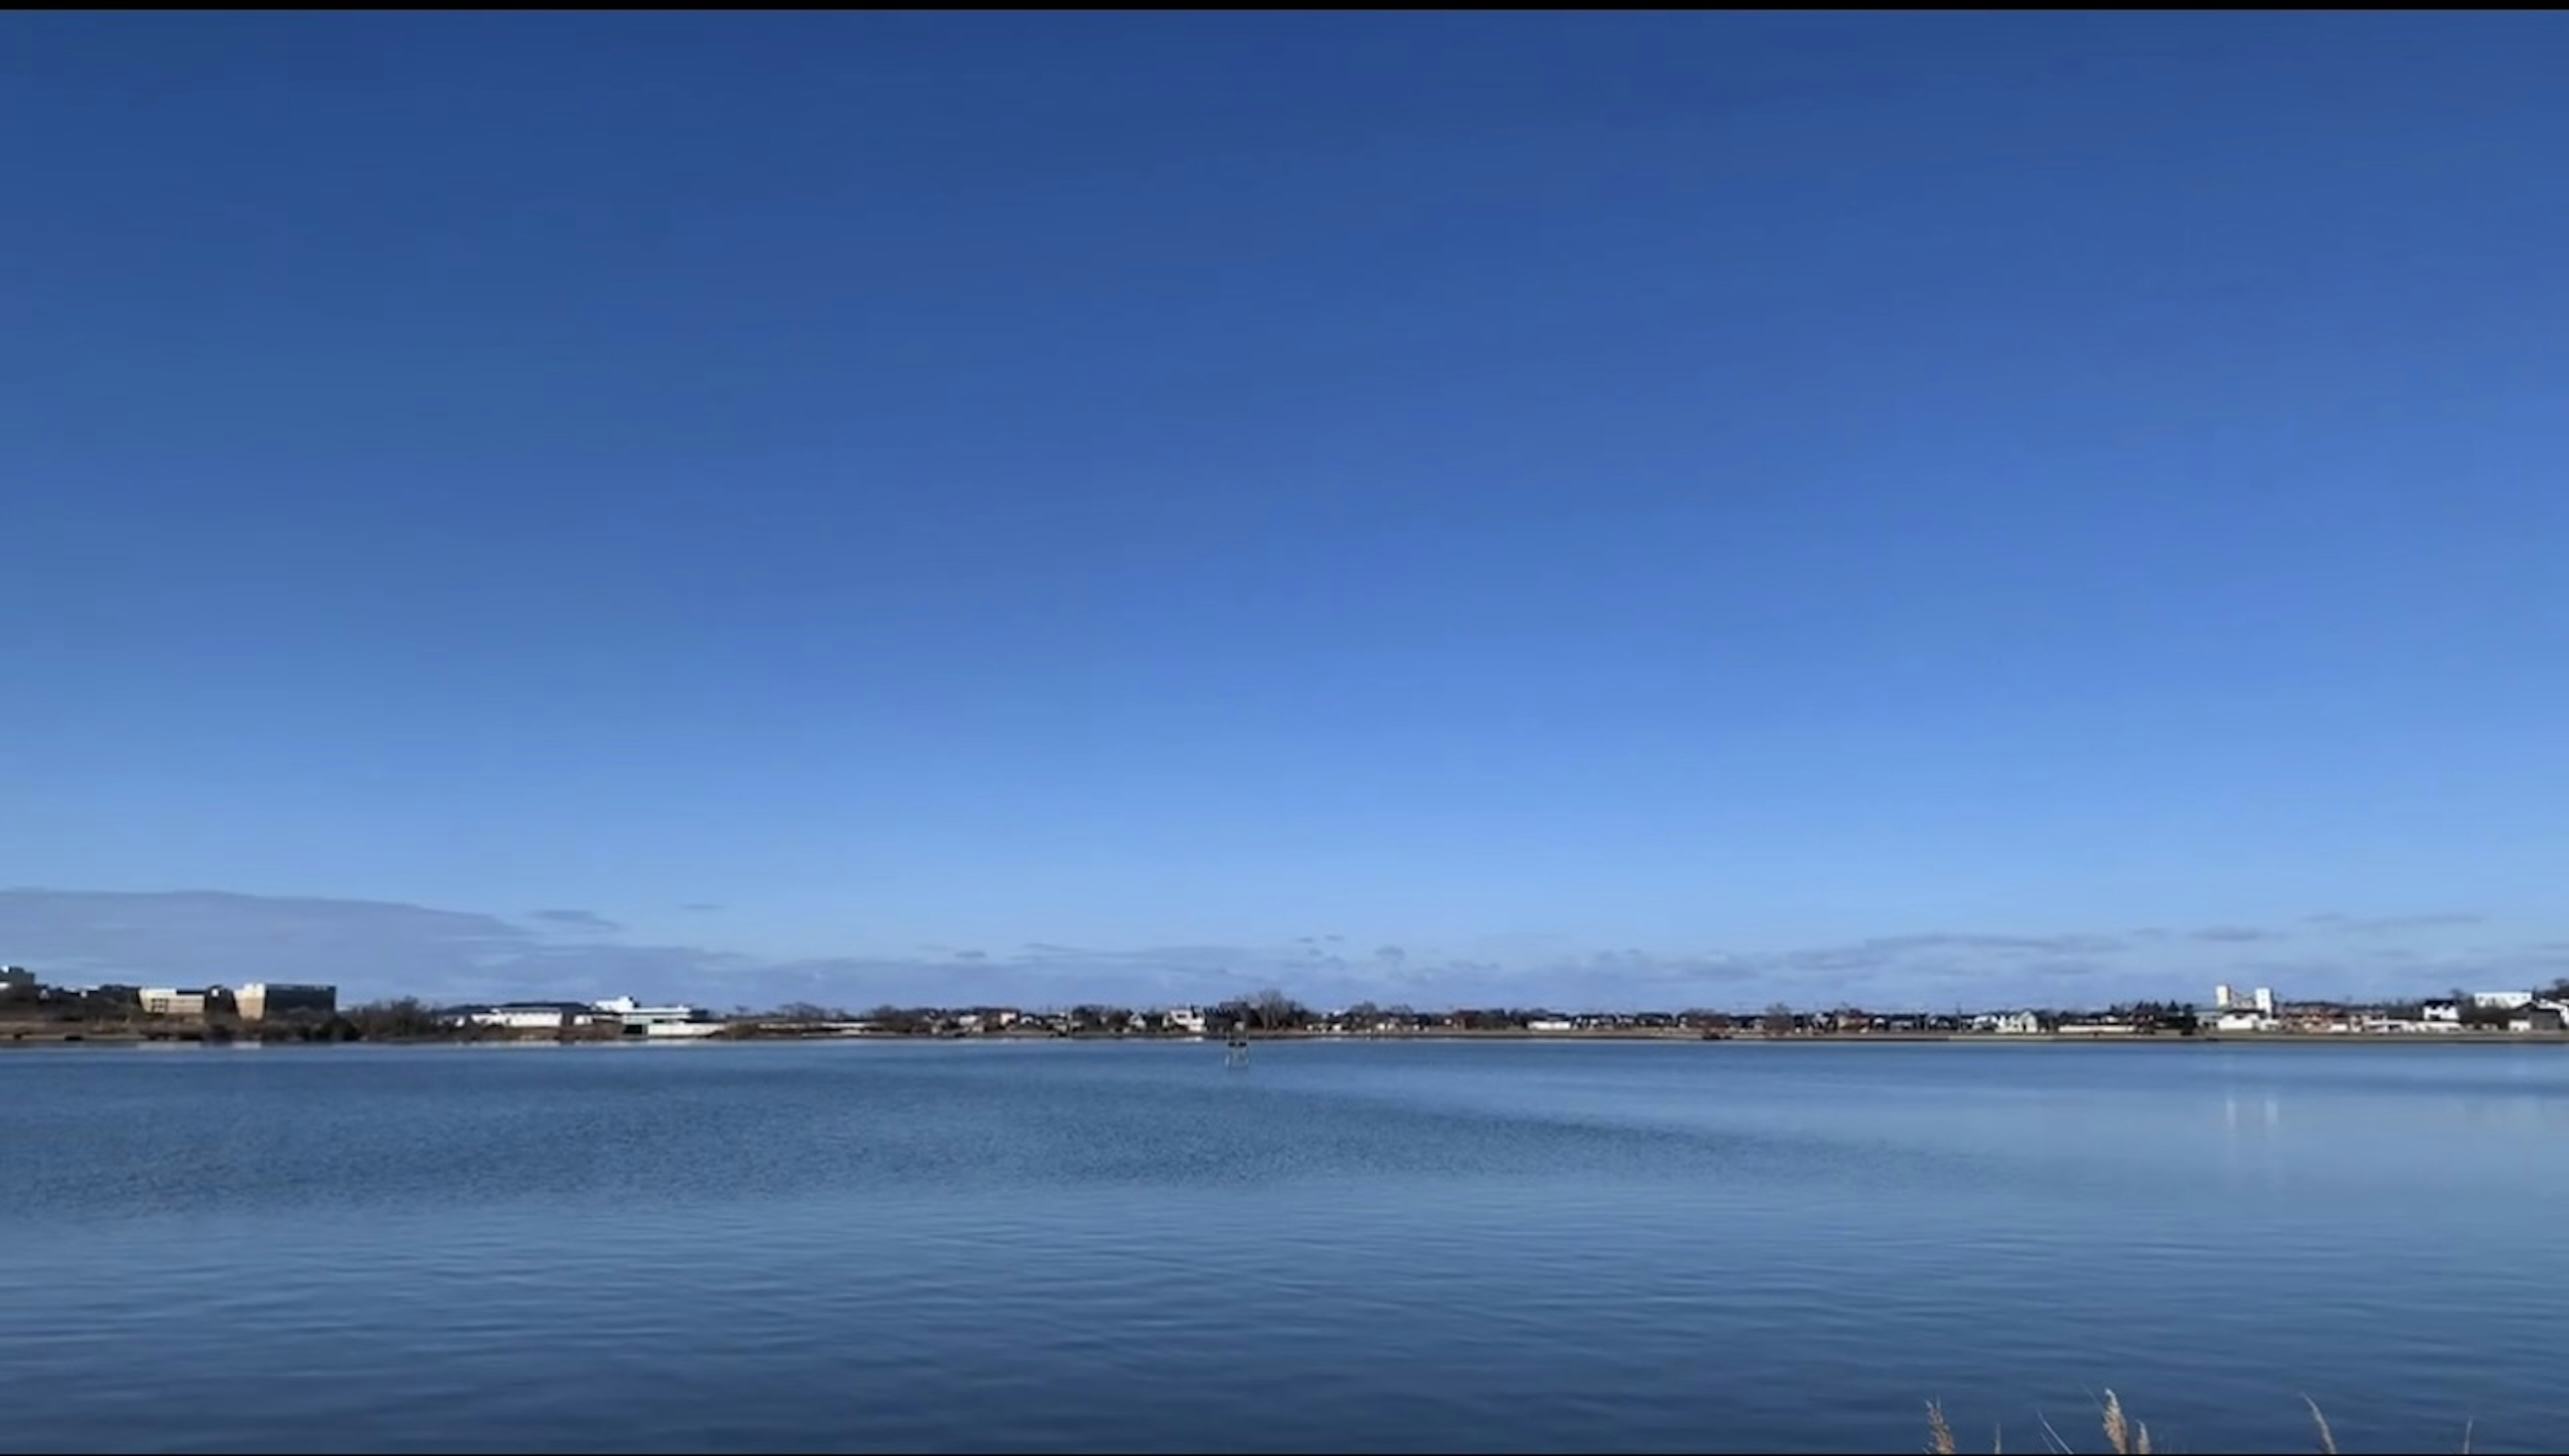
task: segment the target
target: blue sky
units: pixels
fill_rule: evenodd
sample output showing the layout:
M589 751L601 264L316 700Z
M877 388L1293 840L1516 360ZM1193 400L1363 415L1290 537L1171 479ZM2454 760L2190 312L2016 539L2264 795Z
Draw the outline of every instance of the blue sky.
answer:
M0 243L0 957L80 975L321 973L363 991L652 990L727 1000L1187 997L1276 982L1317 998L1729 1003L2195 996L2223 975L2309 992L2569 974L2560 807L2569 801L2569 202L2560 16L22 16L0 21L0 121L11 188Z

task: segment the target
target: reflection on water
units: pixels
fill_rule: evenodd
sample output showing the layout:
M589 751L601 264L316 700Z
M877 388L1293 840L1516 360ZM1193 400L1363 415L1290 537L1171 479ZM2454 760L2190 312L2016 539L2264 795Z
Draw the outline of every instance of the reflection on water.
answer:
M2547 1048L2081 1048L1275 1044L1228 1070L1220 1046L699 1046L684 1052L279 1049L262 1055L58 1053L0 1056L0 1219L21 1251L0 1315L0 1365L13 1375L1 1450L1871 1450L1907 1448L1930 1394L1973 1423L2075 1410L2110 1383L2173 1445L2300 1449L2299 1393L2320 1397L2352 1445L2447 1447L2475 1415L2478 1450L2537 1450L2563 1430L2552 1365L2557 1226L2569 1175L2546 1150L2569 1106L2569 1058ZM291 1399L242 1398L292 1370Z
M2243 1118L2243 1098L2233 1090L2224 1094L2223 1102L2225 1126L2235 1139L2245 1124L2252 1123L2263 1131L2272 1132L2281 1126L2281 1101L2273 1092L2251 1097L2247 1102L2248 1110Z

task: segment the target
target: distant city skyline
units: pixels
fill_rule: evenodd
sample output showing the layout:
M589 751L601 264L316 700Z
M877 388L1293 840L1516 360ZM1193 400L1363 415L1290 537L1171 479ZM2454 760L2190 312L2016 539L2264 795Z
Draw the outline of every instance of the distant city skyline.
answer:
M2568 712L2568 214L2559 15L177 15L0 18L0 129L17 138L0 354L1 685L0 957L58 972L294 979L462 997L633 992L748 1001L1202 999L1273 984L1315 1000L1969 1003L2205 995L2221 979L2302 994L2544 982L2569 970L2559 886Z

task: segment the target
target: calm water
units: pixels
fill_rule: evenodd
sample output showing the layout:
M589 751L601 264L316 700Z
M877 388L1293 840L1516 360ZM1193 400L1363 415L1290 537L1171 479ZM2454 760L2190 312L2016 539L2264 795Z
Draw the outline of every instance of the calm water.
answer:
M2013 1449L2039 1449L2037 1411L2091 1449L2090 1395L2108 1385L2188 1449L2308 1449L2301 1392L2319 1398L2350 1448L2452 1450L2472 1417L2479 1451L2556 1450L2569 1434L2561 1339L2569 1303L2569 1054L2555 1048L2190 1048L1266 1044L1237 1072L1214 1046L1054 1044L30 1052L0 1055L0 1221L10 1272L0 1307L0 1449L154 1451L992 1451L1917 1450L1922 1400L1941 1395L1972 1445L2003 1422Z

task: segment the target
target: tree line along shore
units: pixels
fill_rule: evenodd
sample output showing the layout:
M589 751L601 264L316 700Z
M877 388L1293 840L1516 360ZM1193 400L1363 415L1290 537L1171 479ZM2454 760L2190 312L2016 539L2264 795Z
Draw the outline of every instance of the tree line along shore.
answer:
M0 1045L136 1044L545 1043L587 1044L666 1039L757 1041L832 1039L970 1040L1412 1040L1900 1044L1932 1043L2148 1045L2283 1044L2464 1045L2569 1043L2554 999L2569 993L2568 981L2550 991L2365 1006L2326 1003L2273 1007L2244 1025L2178 1001L2135 1001L2095 1011L1921 1012L1873 1013L1850 1007L1798 1009L1778 1003L1752 1013L1707 1010L1563 1013L1544 1009L1476 1008L1431 1011L1363 1002L1334 1011L1315 1010L1277 990L1214 1005L1136 1009L1095 1003L1055 1009L880 1006L861 1013L813 1003L715 1013L687 1007L638 1007L631 1000L444 1005L413 997L242 1014L230 1000L200 995L181 1011L118 988L61 991L0 1001Z

